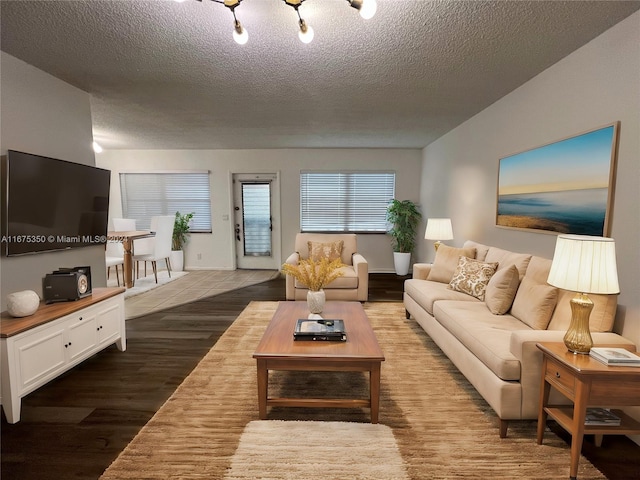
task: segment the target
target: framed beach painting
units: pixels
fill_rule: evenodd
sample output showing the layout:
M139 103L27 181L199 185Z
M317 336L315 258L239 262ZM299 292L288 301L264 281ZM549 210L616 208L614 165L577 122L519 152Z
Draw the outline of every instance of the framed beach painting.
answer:
M617 150L619 121L599 128L503 158L499 160L496 225L501 227L532 230L547 233L566 233L597 236L608 236L613 196Z

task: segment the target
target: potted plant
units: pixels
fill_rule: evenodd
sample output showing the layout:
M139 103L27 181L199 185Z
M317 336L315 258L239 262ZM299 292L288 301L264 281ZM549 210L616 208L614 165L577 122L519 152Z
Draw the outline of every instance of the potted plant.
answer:
M344 274L341 269L344 265L339 258L332 260L325 258L315 261L311 258L305 260L301 260L296 264L286 263L282 265L282 272L286 274L291 275L299 282L304 285L310 290L307 293L307 303L311 313L321 313L325 302L325 293L323 288L331 282Z
M392 238L392 246L394 253L394 264L397 275L407 275L409 269L411 254L415 248L417 228L420 222L422 215L417 204L409 200L400 201L396 199L392 199L387 208L387 222L391 225L387 232Z
M172 250L170 260L173 271L182 271L184 266L184 255L183 248L187 240L190 233L189 228L190 228L189 224L194 215L193 212L184 215L177 211L175 217L172 239Z

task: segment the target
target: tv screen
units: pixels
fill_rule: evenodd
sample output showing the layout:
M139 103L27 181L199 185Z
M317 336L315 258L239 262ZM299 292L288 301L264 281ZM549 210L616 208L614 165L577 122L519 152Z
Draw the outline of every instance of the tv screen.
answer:
M106 243L110 184L110 171L94 167L47 157L9 150L2 163L2 252L9 256L82 247Z

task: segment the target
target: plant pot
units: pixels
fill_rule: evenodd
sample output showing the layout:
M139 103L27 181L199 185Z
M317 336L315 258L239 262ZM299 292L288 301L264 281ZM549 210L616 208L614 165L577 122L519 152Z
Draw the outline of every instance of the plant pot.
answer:
M184 267L184 252L181 250L172 250L169 257L172 271L183 271Z
M397 275L404 276L408 274L410 266L411 253L398 252L394 252L394 263L395 271Z
M322 289L318 291L307 291L307 303L310 313L317 314L321 313L324 307L326 299L325 293Z

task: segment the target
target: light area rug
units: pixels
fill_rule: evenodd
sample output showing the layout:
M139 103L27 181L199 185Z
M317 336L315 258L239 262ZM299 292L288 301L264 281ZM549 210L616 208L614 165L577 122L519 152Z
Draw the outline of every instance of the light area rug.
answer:
M136 296L176 280L188 274L188 271L172 271L170 278L166 270L160 270L158 273L158 282L156 283L153 273L144 277L136 279L133 287L125 290L125 299ZM107 282L107 286L112 287L117 287L117 282L114 275L114 278L110 278Z
M507 438L499 439L498 419L492 410L414 320L406 320L402 303L380 303L363 305L387 360L382 365L380 411L380 423L392 428L409 479L513 479L566 480L569 474L570 449L566 443L547 429L543 445L536 445L536 421L511 421ZM252 302L242 313L174 393L106 471L101 479L223 479L230 470L244 430L249 423L258 419L256 365L252 355L277 306L277 302ZM360 373L273 372L270 376L270 396L288 396L287 390L302 391L313 388L315 393L325 391L328 396L337 396L346 389L367 394L368 378ZM368 423L368 409L326 409L270 408L267 420L299 420ZM606 478L582 456L577 478L589 480ZM370 455L373 447L368 444L361 449L362 455ZM300 478L326 480L321 473ZM264 471L254 478L269 478Z
M382 479L409 480L394 437L390 427L378 424L345 422L301 421L267 420L250 422L242 433L237 450L231 460L231 466L224 480L252 480L256 479L295 480L314 478L337 480L378 480Z

